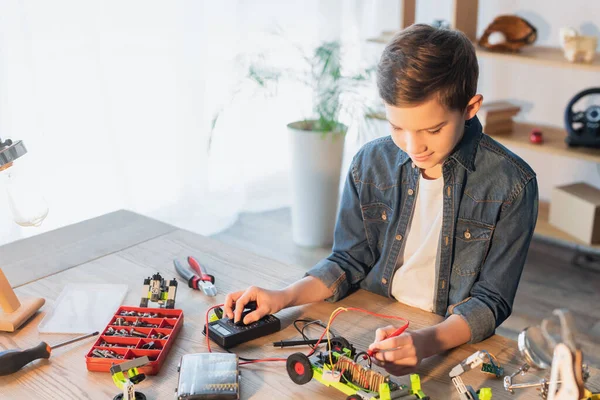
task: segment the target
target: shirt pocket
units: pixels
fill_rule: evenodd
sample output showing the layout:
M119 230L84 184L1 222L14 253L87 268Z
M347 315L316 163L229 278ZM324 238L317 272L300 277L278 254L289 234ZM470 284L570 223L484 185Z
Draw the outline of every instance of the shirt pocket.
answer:
M476 221L461 219L459 218L457 222L455 237L454 261L452 269L453 274L461 276L475 276L479 274L480 270L488 251L491 237L493 232L493 227Z
M374 203L368 205L362 206L362 213L366 231L366 236L371 249L377 252L376 257L378 257L383 247L387 230L389 226L393 213L393 209L383 203Z

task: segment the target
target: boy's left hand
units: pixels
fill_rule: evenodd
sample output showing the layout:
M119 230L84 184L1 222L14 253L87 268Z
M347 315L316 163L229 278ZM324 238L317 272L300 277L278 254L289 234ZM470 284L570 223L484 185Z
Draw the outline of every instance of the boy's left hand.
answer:
M373 360L376 364L382 367L389 373L393 375L400 376L414 372L420 363L422 358L422 350L420 347L418 337L415 333L405 332L396 337L388 337L398 328L393 326L386 327L377 329L376 333L375 342L369 346L369 350L376 350Z

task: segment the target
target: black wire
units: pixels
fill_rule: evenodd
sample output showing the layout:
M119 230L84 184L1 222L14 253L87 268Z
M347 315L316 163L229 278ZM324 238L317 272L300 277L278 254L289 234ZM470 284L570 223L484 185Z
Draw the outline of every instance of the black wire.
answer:
M312 325L317 325L325 329L328 327L321 320L301 319L296 319L293 324L295 328L302 336L304 340L311 340L304 332L306 328ZM337 336L330 327L330 332L333 337ZM305 323L300 329L297 324L301 322ZM314 350L316 345L309 345L310 348Z
M355 355L354 360L355 363L359 364L359 356L364 355L367 357L364 359L368 360L368 366L370 370L372 367L372 362L371 358L368 354L367 352L361 351Z
M253 362L261 360L262 359L256 359L246 358L239 356L238 355L239 360L245 361L248 362ZM232 352L228 349L223 349L226 351L231 354L237 354Z

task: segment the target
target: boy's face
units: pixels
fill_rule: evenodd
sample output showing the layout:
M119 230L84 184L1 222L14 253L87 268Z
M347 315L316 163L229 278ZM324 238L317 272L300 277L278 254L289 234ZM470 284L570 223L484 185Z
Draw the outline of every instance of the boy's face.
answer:
M407 153L416 166L426 171L436 167L441 166L461 139L464 132L465 121L470 119L477 113L483 99L480 95L476 95L471 100L465 111L449 110L440 103L436 96L418 105L406 107L397 107L385 104L387 118L391 127L391 137L397 146Z

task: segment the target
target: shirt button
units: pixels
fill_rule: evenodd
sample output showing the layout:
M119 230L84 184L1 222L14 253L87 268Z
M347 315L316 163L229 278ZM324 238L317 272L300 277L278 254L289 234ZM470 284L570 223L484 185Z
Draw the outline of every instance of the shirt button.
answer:
M471 238L471 234L468 230L464 232L464 236L466 239L470 239Z
M412 164L412 168L415 168L416 166L414 162Z
M402 238L402 235L396 235L395 239L399 241L402 240L403 236Z
M383 213L381 217L383 221L387 220L387 216L386 213Z
M414 193L413 189L408 189L408 195L412 196Z
M387 283L387 279L385 278L383 278L381 282L382 282L382 284L386 285Z

